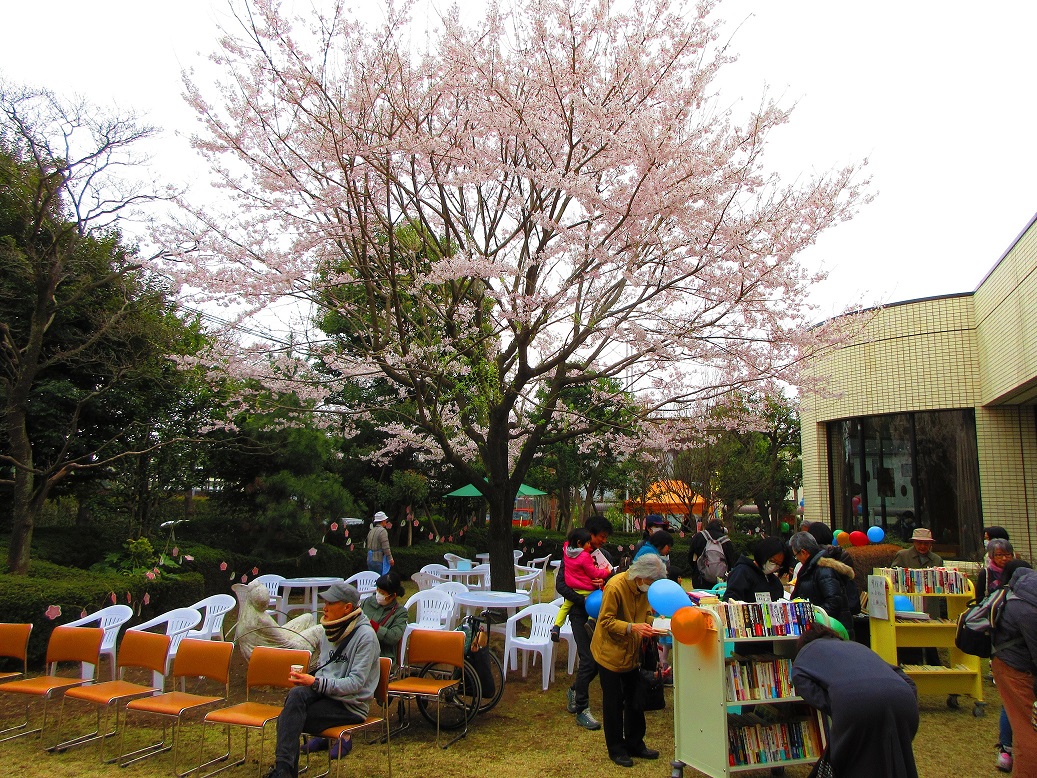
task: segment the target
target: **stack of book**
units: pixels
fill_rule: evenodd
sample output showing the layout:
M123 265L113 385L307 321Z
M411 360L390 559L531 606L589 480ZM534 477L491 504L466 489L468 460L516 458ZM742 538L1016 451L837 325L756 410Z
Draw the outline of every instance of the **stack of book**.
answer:
M726 638L756 638L798 636L814 621L812 608L809 602L803 600L766 603L745 603L730 601L712 606L716 612Z
M789 719L779 720L764 707L755 709L752 713L728 716L729 762L731 766L766 764L798 759L817 759L821 755L823 748L816 718L808 714Z
M726 698L728 702L747 702L785 698L796 695L790 679L791 669L791 660L773 655L756 655L749 657L734 654L725 661Z
M876 573L890 580L893 593L912 594L965 594L968 589L968 577L956 569L941 567L918 569L896 568L879 568Z

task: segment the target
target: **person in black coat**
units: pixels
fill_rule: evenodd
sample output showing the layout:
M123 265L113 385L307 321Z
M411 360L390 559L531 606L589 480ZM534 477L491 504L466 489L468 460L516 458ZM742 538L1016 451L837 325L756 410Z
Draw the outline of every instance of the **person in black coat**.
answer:
M842 641L831 629L815 623L800 637L798 653L793 663L791 678L796 694L831 718L828 755L834 774L840 778L918 778L911 743L920 725L916 684L899 668L887 663L869 648L853 641Z
M752 557L743 554L738 560L728 576L727 586L723 599L745 602L757 602L756 594L768 594L772 602L781 599L784 595L784 589L778 576L778 571L784 566L786 559L785 543L779 537L769 537L756 542L752 549Z
M709 582L704 580L697 563L698 559L706 549L707 543L707 534L713 539L719 542L724 553L728 572L732 570L738 558L738 554L733 544L727 537L725 528L719 520L714 519L708 522L705 528L694 536L690 543L689 558L693 584L695 588L710 588L717 582Z
M806 599L825 610L828 615L841 622L852 640L854 634L853 621L846 593L846 581L854 578L853 568L827 554L827 549L822 549L811 533L799 532L790 537L790 545L793 555L802 565L799 571L792 597Z

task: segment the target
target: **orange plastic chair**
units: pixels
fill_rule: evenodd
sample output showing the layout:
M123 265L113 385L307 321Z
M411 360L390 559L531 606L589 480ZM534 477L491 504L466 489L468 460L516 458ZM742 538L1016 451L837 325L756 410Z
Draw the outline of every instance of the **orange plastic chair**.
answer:
M260 734L259 766L261 770L264 762L266 725L277 718L283 706L258 702L249 700L253 689L260 687L291 688L295 685L289 680L291 666L297 664L308 668L311 657L309 651L274 648L259 646L252 651L246 675L246 702L208 712L204 719L203 725L211 724L224 725L227 735L227 749L225 753L200 765L204 767L229 759L231 755L230 738L230 727L245 727L245 739L244 750L240 759L206 774L204 778L246 763L249 751L249 734L256 729ZM204 745L204 727L202 741Z
M444 705L458 708L464 721L463 731L441 748L446 748L467 735L469 719L474 715L474 710L467 709L465 699L474 692L466 687L466 674L464 670L464 633L460 631L447 631L418 629L412 632L407 651L407 660L412 670L430 665L444 665L455 670L448 674L436 672L423 675L412 675L392 681L388 686L389 696L403 699L428 700L436 703L437 747L440 741L441 723L441 712ZM478 709L478 700L473 707Z
M309 733L332 740L338 740L340 750L346 737L356 732L367 729L379 724L383 724L389 778L391 778L391 754L389 740L388 687L392 660L386 657L380 657L380 675L374 698L381 710L381 716L369 716L362 722L328 728L318 733ZM332 762L329 749L329 762L327 770L312 777L314 778L325 778L330 775L332 768ZM309 754L307 754L307 770L309 765ZM345 760L339 759L339 766ZM307 738L307 733L303 733L303 738ZM340 768L335 770L337 776Z
M170 641L169 636L145 632L127 631L122 639L117 656L118 680L76 687L68 690L63 696L57 727L60 731L66 704L69 700L78 700L95 706L97 717L95 730L91 733L74 737L49 747L47 751L62 752L72 747L100 740L100 757L102 762L113 763L118 757L105 761L105 741L119 731L120 705L131 700L161 692L161 688L124 681L125 668L139 668L164 674ZM113 708L115 712L114 727L106 732Z
M16 623L0 623L0 657L19 659L22 663L22 671L0 672L0 682L14 680L27 674L27 644L33 627L31 623L26 624Z
M27 695L25 722L0 731L0 736L14 731L18 733L0 738L0 742L42 732L46 725L48 704L51 699L70 688L91 682L80 677L73 678L57 675L57 666L59 662L87 663L97 667L104 630L97 628L90 628L59 626L54 629L48 642L46 662L50 672L46 675L11 681L0 685L0 693ZM29 729L31 697L43 698L43 719L40 727Z
M203 707L225 702L229 696L230 664L234 643L184 638L180 643L173 664L174 690L176 678L181 680L181 690L136 699L126 704L126 720L120 745L119 763L121 767L173 749L173 773L180 778L199 769L200 764L181 772L179 768L180 730L185 714ZM129 752L124 751L125 737L131 711L161 717L163 724L162 739L145 747ZM184 691L184 681L188 678L200 678L223 686L223 695L203 695ZM167 738L167 731L171 728L171 736Z

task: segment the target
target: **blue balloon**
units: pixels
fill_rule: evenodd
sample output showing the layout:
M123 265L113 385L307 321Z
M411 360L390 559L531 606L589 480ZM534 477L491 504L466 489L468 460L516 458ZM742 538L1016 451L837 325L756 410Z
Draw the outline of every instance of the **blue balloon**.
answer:
M595 590L585 598L585 610L590 618L597 618L599 614L602 601L602 590Z
M884 538L884 532L882 528L878 526L872 526L867 531L867 536L870 542L875 543L880 543Z
M690 606L690 600L686 592L680 584L668 579L661 579L652 583L648 591L649 602L653 609L664 617L671 617L680 608Z
M894 610L898 612L903 611L913 611L914 607L910 598L905 595L899 594L894 596Z

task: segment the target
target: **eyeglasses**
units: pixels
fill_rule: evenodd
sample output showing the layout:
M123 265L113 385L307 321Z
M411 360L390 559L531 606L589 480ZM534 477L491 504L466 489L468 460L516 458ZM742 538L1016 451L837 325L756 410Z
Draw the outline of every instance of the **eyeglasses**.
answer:
M1013 557L1013 553L1002 552L997 552L991 555L991 559L1010 559Z

